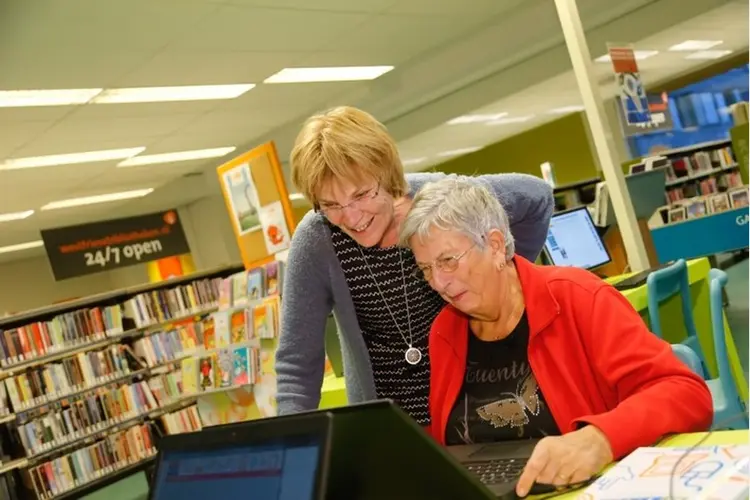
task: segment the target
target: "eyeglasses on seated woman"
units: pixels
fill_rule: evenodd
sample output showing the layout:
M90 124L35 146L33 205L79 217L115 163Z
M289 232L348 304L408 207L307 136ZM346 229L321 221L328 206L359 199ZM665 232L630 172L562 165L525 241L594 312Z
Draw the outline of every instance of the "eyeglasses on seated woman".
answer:
M636 311L618 291L588 271L574 268L537 265L516 254L505 210L483 186L454 179L446 179L424 185L415 197L401 229L400 243L412 249L421 276L448 302L431 326L428 343L431 368L429 397L430 431L442 445L472 444L541 437L518 483L517 493L524 497L535 482L558 485L577 484L600 472L604 466L642 446L651 445L667 434L708 430L712 420L712 400L706 384L675 357L669 345L650 332Z

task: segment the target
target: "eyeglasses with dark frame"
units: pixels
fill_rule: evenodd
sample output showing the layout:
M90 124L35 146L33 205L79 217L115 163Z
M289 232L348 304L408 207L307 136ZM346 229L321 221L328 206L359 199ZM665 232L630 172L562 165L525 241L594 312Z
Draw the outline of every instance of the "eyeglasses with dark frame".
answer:
M346 208L351 208L359 210L362 210L363 206L370 202L378 196L380 189L379 183L377 186L355 196L353 200L348 203L343 205L333 204L322 206L319 204L314 205L315 210L329 218L337 218L341 216Z
M460 259L464 257L468 252L474 248L477 244L474 244L462 252L456 255L440 258L434 261L433 263L416 267L412 272L412 276L418 279L423 279L427 281L431 281L433 274L433 268L436 268L441 271L447 273L452 273L456 271L458 267Z

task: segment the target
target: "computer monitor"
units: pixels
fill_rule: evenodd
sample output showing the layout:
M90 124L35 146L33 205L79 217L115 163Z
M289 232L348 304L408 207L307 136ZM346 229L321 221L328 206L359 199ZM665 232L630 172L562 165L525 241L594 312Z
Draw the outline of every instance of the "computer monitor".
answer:
M611 262L611 257L597 231L587 207L584 206L558 213L552 216L544 249L547 258L553 266L572 266L590 270Z
M224 428L220 427L206 429L200 432L165 436L159 442L159 453L149 500L168 500L184 498L225 499L250 498L254 500L324 500L332 423L330 413L321 412L304 418L270 419Z

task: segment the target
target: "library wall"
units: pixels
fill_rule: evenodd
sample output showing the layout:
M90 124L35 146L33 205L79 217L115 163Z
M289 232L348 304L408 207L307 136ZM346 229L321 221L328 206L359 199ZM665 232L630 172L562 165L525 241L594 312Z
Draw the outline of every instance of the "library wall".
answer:
M7 314L49 305L56 302L91 295L146 282L148 278L146 266L137 266L55 282L46 255L29 259L8 262L0 264L0 316Z
M235 241L231 223L221 194L215 194L195 201L179 209L180 215L197 270L204 270L237 263L241 261L239 250Z

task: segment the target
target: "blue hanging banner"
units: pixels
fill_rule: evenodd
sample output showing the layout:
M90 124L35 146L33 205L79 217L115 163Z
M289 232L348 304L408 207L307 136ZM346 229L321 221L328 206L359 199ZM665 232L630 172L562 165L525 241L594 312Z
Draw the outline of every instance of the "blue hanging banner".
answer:
M610 46L608 50L617 82L620 105L627 124L632 125L646 125L652 123L652 118L646 93L639 72L635 54L632 46Z

